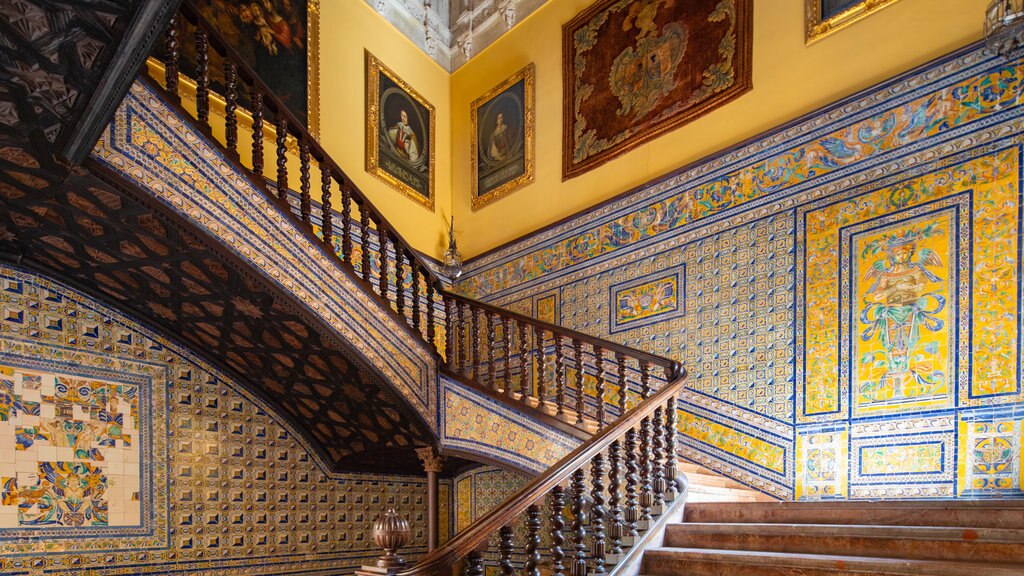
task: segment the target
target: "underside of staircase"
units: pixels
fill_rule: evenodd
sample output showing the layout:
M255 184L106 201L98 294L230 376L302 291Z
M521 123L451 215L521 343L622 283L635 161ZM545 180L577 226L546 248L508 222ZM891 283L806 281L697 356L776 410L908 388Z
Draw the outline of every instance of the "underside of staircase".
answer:
M1024 502L983 501L967 502L934 501L926 502L898 502L774 503L687 503L683 522L668 526L662 546L645 550L641 573L653 576L691 575L696 576L830 576L848 574L959 576L1019 576L1024 574Z

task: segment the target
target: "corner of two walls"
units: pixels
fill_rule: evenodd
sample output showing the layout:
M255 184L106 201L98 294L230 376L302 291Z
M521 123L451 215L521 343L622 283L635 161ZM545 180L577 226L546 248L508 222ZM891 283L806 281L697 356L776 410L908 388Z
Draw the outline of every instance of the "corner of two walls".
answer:
M975 44L671 176L656 180L634 193L477 259L469 265L459 288L480 299L680 360L689 372L688 388L679 407L682 455L782 499L1024 498L1022 359L1021 178L1024 124L1024 57L1004 61Z

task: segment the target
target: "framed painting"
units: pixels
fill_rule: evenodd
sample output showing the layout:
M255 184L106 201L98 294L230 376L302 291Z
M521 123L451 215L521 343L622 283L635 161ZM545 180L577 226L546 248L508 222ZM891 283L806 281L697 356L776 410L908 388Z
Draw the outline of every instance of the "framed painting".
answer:
M315 136L319 136L319 0L198 0L196 4L201 14L249 64L270 89L308 129ZM223 65L210 59L211 88L214 92L223 93ZM247 91L241 90L238 105L246 109L250 108ZM195 49L186 42L182 46L183 51ZM183 70L186 74L194 77L193 71ZM194 58L185 58L185 62L194 62Z
M806 0L806 43L810 44L837 30L849 25L871 14L896 2L898 0Z
M744 94L752 88L752 0L600 0L563 25L563 180L573 178L605 163Z
M535 135L535 66L531 63L475 101L471 105L472 161L472 209L476 210L507 195L513 191L534 181L535 163L534 151Z
M366 107L366 170L373 175L433 211L434 204L435 108L367 50L366 50L366 82L367 88Z

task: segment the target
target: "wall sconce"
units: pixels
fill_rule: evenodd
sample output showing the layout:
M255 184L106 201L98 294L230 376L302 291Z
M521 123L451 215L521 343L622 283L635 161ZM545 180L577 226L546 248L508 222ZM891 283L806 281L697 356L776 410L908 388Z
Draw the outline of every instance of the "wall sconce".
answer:
M460 277L463 271L463 262L461 254L457 248L454 230L454 216L452 216L451 223L449 229L449 236L448 247L444 254L443 263L443 273L449 282L453 282Z

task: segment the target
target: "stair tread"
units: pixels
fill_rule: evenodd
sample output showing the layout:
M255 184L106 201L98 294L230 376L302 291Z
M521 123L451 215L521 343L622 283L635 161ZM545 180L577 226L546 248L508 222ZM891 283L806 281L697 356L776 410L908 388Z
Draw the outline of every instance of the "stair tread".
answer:
M689 557L695 560L743 563L747 562L770 563L774 566L787 566L811 568L832 568L843 567L857 570L870 569L895 569L905 567L917 570L947 568L953 568L969 571L985 567L985 576L1019 576L1024 573L1024 564L964 562L959 561L873 557L777 552L718 549L661 547L647 550L645 559L653 560ZM926 574L931 572L916 572Z
M1024 542L1024 529L1004 528L970 528L951 526L937 526L846 524L801 523L707 522L686 522L669 525L668 530L677 530L706 533L753 534L759 535L817 537L860 537L888 539L893 538L965 541L970 542L995 542L1018 543Z

